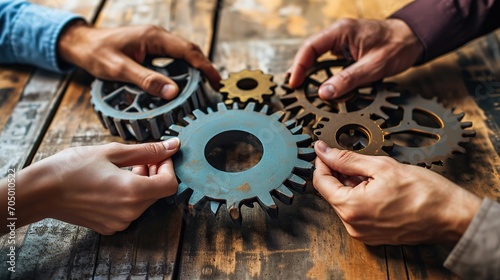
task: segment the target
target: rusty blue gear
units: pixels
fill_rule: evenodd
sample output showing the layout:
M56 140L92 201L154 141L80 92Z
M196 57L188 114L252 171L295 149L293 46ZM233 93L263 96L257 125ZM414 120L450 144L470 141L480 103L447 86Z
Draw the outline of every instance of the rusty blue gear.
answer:
M202 80L200 72L182 60L175 60L169 59L166 64L159 66L153 65L153 58L149 58L145 61L144 66L165 75L177 83L179 90L178 96L170 101L165 100L147 93L135 85L120 82L104 81L97 79L92 83L91 96L91 102L102 124L114 135L119 135L125 139L135 139L139 141L144 141L150 139L160 139L166 129L171 125L191 113L194 109L206 107L206 100L202 86Z
M311 140L309 135L301 134L302 128L293 120L282 122L284 112L279 111L271 115L267 114L268 109L266 105L259 111L255 111L255 103L250 102L244 109L239 109L235 102L230 110L224 103L219 103L215 112L209 107L207 113L200 110L193 111L194 119L186 117L187 126L171 125L169 135L180 137L181 145L181 150L172 157L177 177L180 182L177 197L183 197L185 193L192 192L187 203L189 212L193 214L209 200L211 209L215 215L222 204L226 204L230 218L236 222L241 222L241 205L252 206L255 201L272 217L277 217L278 209L273 197L287 204L292 202L293 194L290 190L303 191L307 183L301 176L310 175L313 166L309 161L313 160L315 156L313 149L309 147ZM262 147L262 157L256 165L246 170L237 172L227 172L214 167L207 161L207 147L218 141L230 141L240 137L238 133L248 135L247 141L259 142Z

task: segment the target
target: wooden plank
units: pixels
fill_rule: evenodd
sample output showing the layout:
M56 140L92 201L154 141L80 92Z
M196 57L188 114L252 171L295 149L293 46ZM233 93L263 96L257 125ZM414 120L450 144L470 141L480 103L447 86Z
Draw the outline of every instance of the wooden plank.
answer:
M257 204L253 209L243 207L243 225L240 227L233 225L224 209L215 218L206 207L199 217L189 220L186 226L179 271L179 278L209 278L226 279L271 278L288 279L302 278L321 279L380 279L392 277L398 279L407 278L401 247L390 251L390 263L386 261L387 250L382 246L370 247L350 238L340 220L328 204L316 195L310 186L308 193L297 195L291 206L278 205L280 212L278 221L269 219ZM358 17L363 15L362 9L371 2L347 1L256 1L227 1L222 10L214 59L215 63L220 66L223 76L246 68L257 69L274 74L274 79L278 84L282 83L285 71L290 67L294 55L306 37L320 31L339 17L347 16Z
M28 67L12 66L0 66L0 115L5 117L0 118L0 131L2 131L9 117L12 113L22 93L24 87L28 80L32 70ZM4 175L2 172L2 176Z
M20 257L26 266L22 268L28 276L41 273L49 278L53 276L64 275L68 278L124 278L128 277L151 278L171 278L174 272L176 256L182 225L182 218L175 205L167 205L163 199L151 208L125 231L112 236L101 236L91 230L52 220L45 220L32 225L20 253ZM124 25L154 23L159 24L195 41L208 53L212 34L212 19L217 1L145 1L141 2L121 0L107 1L97 21L97 26L110 27ZM69 85L59 107L34 159L39 160L69 147L87 145L96 145L114 141L123 142L120 138L111 136L109 132L102 127L90 103L90 84L93 79L79 71ZM43 254L53 249L58 251L59 261L48 260ZM66 242L66 246L60 247L50 244L57 237ZM42 229L47 229L45 235L39 237L36 233ZM27 251L31 260L25 258ZM86 247L79 246L86 243Z
M2 131L0 135L0 174L5 174L8 168L20 168L28 164L37 147L40 140L61 98L67 80L63 76L36 69L30 77L33 68L17 66L1 71L2 82L0 84L1 89L9 88L9 83L2 79L10 81L13 89L5 102L6 106L0 107L0 113L5 114L7 122L1 124ZM0 265L0 278L7 279L11 277L30 278L35 277L33 271L37 271L37 260L41 263L48 262L59 262L59 248L66 246L76 240L82 239L80 232L70 238L63 232L59 232L57 228L52 231L48 227L53 221L47 220L38 227L29 228L25 227L16 230L16 234L18 274L8 274L6 263L2 261ZM32 2L80 13L89 20L93 18L99 5L99 0L86 1L84 4L73 1L46 1L41 0ZM38 271L39 275L59 277L65 273L44 270L42 265ZM4 236L0 240L0 252L5 257L8 247ZM33 248L39 249L39 258L35 261L32 257ZM81 246L85 243L74 243L74 247ZM29 230L31 238L24 238ZM78 259L72 263L78 267ZM45 246L47 244L54 244L55 247ZM26 266L19 267L19 263ZM46 243L39 242L41 240Z

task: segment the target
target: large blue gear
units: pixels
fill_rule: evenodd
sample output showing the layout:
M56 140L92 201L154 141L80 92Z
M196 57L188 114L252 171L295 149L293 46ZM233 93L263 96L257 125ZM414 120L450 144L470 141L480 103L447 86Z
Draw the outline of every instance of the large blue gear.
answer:
M212 211L216 214L222 204L226 204L230 216L233 221L241 222L241 213L240 209L243 204L252 205L256 201L272 217L277 217L277 207L272 196L287 204L291 203L294 194L289 189L303 191L307 182L298 175L310 174L313 166L309 161L314 158L314 150L308 147L311 140L309 135L301 134L302 126L296 126L296 121L281 122L284 112L277 112L271 115L267 115L268 106L264 106L261 111L255 111L255 103L250 103L243 109L239 109L236 103L229 110L224 103L219 103L215 112L209 108L207 114L199 110L192 111L196 119L184 118L188 125L183 127L175 125L170 126L171 135L177 135L181 141L181 149L173 158L176 173L180 182L177 194L180 197L192 190L188 203L188 209L192 210L201 208L205 202L210 201ZM214 167L206 159L206 147L212 143L211 139L226 141L234 135L242 132L253 137L247 140L260 142L262 146L262 157L258 163L249 169L238 172L232 172L222 171ZM226 135L226 139L221 139L222 135Z

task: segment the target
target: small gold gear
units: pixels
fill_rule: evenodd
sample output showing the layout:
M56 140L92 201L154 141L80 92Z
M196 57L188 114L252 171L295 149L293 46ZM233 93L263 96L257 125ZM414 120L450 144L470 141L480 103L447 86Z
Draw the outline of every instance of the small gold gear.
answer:
M246 69L237 73L230 73L228 78L220 82L224 86L220 89L220 93L224 94L227 103L231 103L237 101L245 103L251 100L261 103L264 103L264 99L266 99L273 95L276 85L273 81L273 76L264 74L262 71L258 70L252 71Z

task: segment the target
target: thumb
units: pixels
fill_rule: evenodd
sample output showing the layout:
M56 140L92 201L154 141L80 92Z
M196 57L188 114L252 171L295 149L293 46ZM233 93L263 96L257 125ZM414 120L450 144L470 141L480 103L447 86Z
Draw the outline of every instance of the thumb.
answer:
M124 71L123 75L120 79L121 81L130 83L134 84L138 86L148 93L155 96L168 100L175 98L177 96L179 89L177 84L171 79L162 74L142 66L135 61L128 57L124 57L128 66Z
M357 62L347 67L337 74L331 77L321 85L318 92L321 99L327 100L339 97L360 86L373 82L382 78L385 74L379 63L373 62L377 60L370 56L364 56Z
M334 148L329 148L325 142L321 141L317 141L314 146L318 158L334 171L336 171L342 174L350 176L362 176L370 178L381 171L381 168L386 167L387 159L384 163L384 157L376 156L370 156L358 154L354 152L345 150L341 150Z
M129 145L114 143L104 145L105 153L110 162L120 167L125 167L129 166L153 164L157 164L162 162L169 158L177 152L180 146L180 142L179 138L175 137L161 142Z

